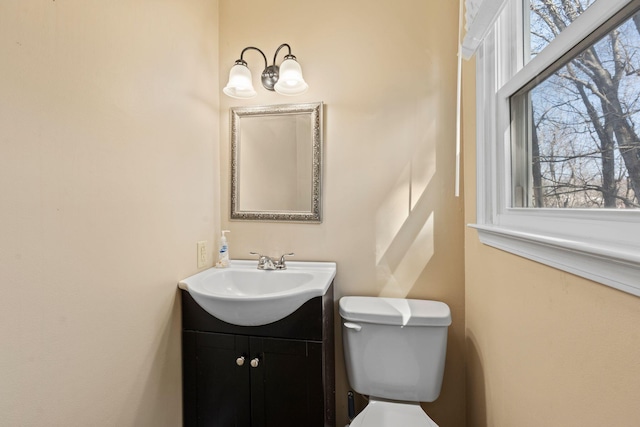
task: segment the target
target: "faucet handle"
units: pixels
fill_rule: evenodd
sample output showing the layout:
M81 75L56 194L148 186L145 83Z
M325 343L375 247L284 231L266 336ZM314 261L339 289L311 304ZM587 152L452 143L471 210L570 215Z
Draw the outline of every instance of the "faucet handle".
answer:
M248 252L252 255L257 255L258 257L258 267L259 269L263 268L267 257L259 253L255 252Z
M283 254L280 258L277 264L277 268L280 269L286 269L286 262L285 257L288 256L293 256L296 254L292 253L286 253L288 254Z

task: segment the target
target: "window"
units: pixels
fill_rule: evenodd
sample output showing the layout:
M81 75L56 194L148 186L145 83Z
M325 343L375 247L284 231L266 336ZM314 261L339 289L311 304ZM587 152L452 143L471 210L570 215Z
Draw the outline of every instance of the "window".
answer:
M638 208L640 193L640 140L636 130L640 124L640 13L636 13L611 30L593 32L598 41L590 43L566 61L562 59L551 68L511 97L511 114L514 119L515 143L520 145L518 152L526 159L512 158L514 172L512 206L547 208ZM532 54L536 54L551 40L574 21L589 3L582 0L563 0L564 8L550 1L532 0L531 5L530 36Z
M478 228L481 240L485 243L640 296L640 11L640 0L509 0L488 36L481 44L477 54L478 174Z

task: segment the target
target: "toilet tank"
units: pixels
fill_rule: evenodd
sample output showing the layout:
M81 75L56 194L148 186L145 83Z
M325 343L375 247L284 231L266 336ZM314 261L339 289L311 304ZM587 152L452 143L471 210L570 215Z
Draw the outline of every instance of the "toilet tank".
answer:
M358 393L375 397L397 400L421 402L430 402L436 400L440 393L444 370L448 327L451 323L450 309L445 303L437 301L394 298L348 296L340 299L339 310L342 321L343 344L347 374L351 387Z

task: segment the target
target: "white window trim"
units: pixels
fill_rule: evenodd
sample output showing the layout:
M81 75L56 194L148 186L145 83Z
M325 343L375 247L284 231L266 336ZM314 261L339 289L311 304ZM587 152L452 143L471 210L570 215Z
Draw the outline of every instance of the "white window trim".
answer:
M509 0L494 28L484 40L477 52L476 86L477 124L477 223L469 225L478 230L480 241L485 244L636 295L640 297L640 212L636 210L579 210L511 208L510 173L510 122L509 97L557 59L567 46L581 40L598 26L629 4L633 0L599 0L592 5L542 52L525 67L514 61L501 61L500 58L522 58L522 20L516 17L522 15L522 0Z

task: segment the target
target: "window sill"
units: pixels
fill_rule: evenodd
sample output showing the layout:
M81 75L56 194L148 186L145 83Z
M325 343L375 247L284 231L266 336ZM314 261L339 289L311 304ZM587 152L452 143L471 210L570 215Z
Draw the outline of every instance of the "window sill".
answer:
M622 245L614 245L604 242L596 243L588 240L584 241L520 231L516 229L501 227L492 225L468 224L473 228L478 230L480 241L485 244L514 254L609 286L640 297L640 254L637 248L632 248Z

